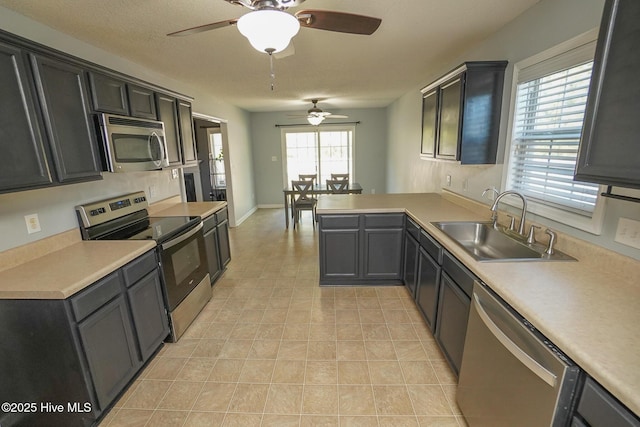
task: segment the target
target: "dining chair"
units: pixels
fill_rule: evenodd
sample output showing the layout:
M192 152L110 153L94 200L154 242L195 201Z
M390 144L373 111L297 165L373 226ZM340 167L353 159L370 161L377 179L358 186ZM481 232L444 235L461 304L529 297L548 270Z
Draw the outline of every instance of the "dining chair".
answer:
M349 174L347 173L331 173L331 180L342 180L349 181Z
M326 180L327 190L332 194L344 194L348 193L348 180L338 179L332 180Z
M293 209L293 224L295 229L300 219L300 212L304 210L310 210L312 213L312 220L313 226L315 229L317 199L310 197L309 193L313 187L313 181L309 180L292 180L292 188L294 192L294 197L292 205Z
M316 184L317 176L317 174L299 174L299 180L308 180L312 181L314 185Z

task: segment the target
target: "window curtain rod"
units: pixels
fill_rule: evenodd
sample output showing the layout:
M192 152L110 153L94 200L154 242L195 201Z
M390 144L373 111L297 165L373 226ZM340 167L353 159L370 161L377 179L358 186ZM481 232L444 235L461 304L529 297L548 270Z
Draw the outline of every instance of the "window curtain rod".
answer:
M333 126L338 125L353 124L357 125L361 123L360 121L352 121L350 122L339 122L325 123L315 126L317 125L312 125L307 123L299 124L275 124L275 127L279 128L284 127L299 127L303 126L316 127Z

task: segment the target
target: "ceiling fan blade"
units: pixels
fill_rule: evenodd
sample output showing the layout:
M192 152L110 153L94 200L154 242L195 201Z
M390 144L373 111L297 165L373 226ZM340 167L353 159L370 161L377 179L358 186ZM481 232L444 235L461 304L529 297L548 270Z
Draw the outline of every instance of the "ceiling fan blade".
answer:
M381 19L359 15L340 12L320 10L300 10L295 15L303 27L346 33L366 35L371 35L376 31L381 23Z
M345 119L349 117L350 116L343 115L339 115L331 114L326 117L326 118L335 119Z
M219 22L207 24L187 29L174 32L167 34L167 36L184 36L196 34L203 32L209 31L214 29L226 27L236 25L238 19L234 19L230 20L222 21Z

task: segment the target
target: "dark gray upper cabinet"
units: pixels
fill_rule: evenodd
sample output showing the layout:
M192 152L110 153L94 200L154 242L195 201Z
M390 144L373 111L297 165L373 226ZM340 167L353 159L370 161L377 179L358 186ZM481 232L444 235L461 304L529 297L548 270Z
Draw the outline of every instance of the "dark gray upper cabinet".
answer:
M89 72L89 79L91 87L91 91L93 107L95 111L123 115L129 115L129 107L127 97L127 86L124 81L98 72Z
M39 117L33 97L31 83L32 79L28 67L26 56L19 48L0 43L0 112L0 175L0 191L5 190L50 184L52 180L47 164L44 143L41 131Z
M439 159L459 161L463 164L490 164L496 161L504 78L507 61L483 61L481 62L468 62L422 89L423 97L423 113L421 154L425 157L434 157Z
M167 148L169 162L170 166L178 165L182 165L182 155L180 147L180 136L177 112L177 99L171 96L158 93L156 93L156 107L158 119L164 123L165 133L165 137Z
M608 0L605 5L596 51L582 136L575 175L576 180L627 187L640 188L640 167L638 160L640 149L638 138L640 131L640 122L637 115L640 110L640 82L637 77L640 66L640 51L637 44L640 39L640 3L636 0Z
M154 91L143 87L131 84L127 84L127 88L130 110L130 115L134 117L155 120L157 119L156 106Z
M194 134L191 104L186 101L178 100L178 113L180 128L180 132L182 147L183 162L186 164L192 163L193 164L197 162L197 154Z
M62 182L76 181L101 178L101 164L93 121L91 120L86 78L83 69L68 63L37 55L31 56L38 94L43 112L46 131L51 149L51 153L58 180Z

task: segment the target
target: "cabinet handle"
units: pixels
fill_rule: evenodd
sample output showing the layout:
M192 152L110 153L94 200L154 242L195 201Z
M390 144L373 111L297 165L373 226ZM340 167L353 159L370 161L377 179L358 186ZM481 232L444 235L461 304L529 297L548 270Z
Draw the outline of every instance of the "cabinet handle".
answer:
M489 330L502 345L517 359L531 371L551 387L555 387L557 376L542 366L507 337L504 333L491 319L482 306L482 304L479 299L478 295L474 293L474 304L481 319L485 325Z

